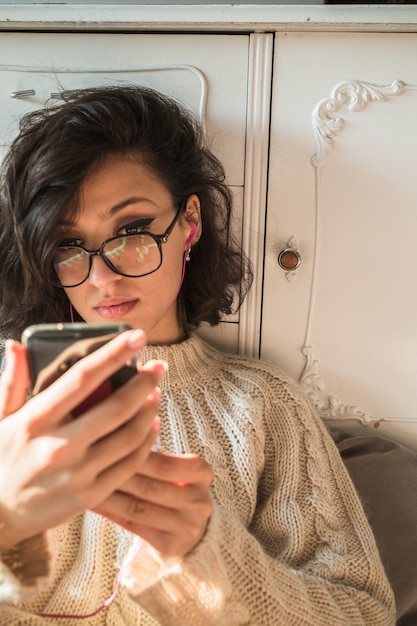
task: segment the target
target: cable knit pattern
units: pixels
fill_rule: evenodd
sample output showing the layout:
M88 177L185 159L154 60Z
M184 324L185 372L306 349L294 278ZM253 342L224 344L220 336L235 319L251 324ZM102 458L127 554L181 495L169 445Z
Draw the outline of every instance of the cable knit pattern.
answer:
M110 607L85 622L93 626L154 626L158 625L223 626L356 626L385 626L395 624L393 597L382 568L375 543L359 501L333 442L297 385L272 366L252 359L223 354L194 336L183 343L171 346L148 346L141 355L143 361L154 358L167 360L170 369L162 382L161 427L157 448L179 454L192 453L203 456L216 471L211 491L215 509L202 542L181 562L165 561L146 544L125 573L122 592ZM34 597L0 607L0 624L6 626L75 623L71 621L36 618L34 612L72 613L83 614L93 611L111 595L117 572L138 538L93 513L86 513L51 532L55 563L53 571L41 592L33 582ZM19 569L7 558L0 573L3 583L12 587L11 603L20 592L17 578L23 564L34 558L33 550L19 555ZM48 553L40 548L35 558L49 563Z

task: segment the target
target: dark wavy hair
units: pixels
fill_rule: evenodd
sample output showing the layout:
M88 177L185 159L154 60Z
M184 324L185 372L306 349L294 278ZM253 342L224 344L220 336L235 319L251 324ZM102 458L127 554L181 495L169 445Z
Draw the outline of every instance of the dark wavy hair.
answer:
M192 193L200 197L203 229L201 238L193 248L192 255L178 299L178 312L185 331L198 327L202 322L217 325L222 317L238 309L252 282L252 267L230 232L232 201L222 165L209 149L203 133L194 116L175 101L151 89L130 86L99 87L67 93L62 104L49 106L24 116L21 121L19 134L12 144L4 160L1 177L0 219L2 226L0 237L0 335L17 338L25 327L32 323L69 321L69 304L65 291L53 285L52 252L57 243L57 225L63 215L75 217L79 190L87 175L109 154L136 157L153 171L168 188L175 204L182 202Z

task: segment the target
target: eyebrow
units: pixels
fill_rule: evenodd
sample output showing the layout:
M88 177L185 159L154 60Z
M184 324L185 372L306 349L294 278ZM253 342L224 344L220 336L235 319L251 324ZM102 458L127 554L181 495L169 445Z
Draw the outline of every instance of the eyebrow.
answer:
M124 200L119 203L108 209L104 209L100 214L101 218L105 219L113 216L123 209L133 204L144 203L150 203L156 207L158 206L151 198L138 196L140 197L133 196ZM73 222L63 219L59 221L59 226L74 226Z
M132 197L125 200L110 208L110 209L102 214L108 216L106 215L112 216L119 212L119 211L132 204L143 203L149 203L155 206L157 206L155 202L149 198L145 197Z

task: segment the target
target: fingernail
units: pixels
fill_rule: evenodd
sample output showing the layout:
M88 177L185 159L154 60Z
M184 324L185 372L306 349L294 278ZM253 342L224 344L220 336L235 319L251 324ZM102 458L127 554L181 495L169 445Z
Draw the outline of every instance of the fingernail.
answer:
M129 347L135 350L142 348L146 343L146 337L144 331L138 329L130 332L128 343Z
M162 378L165 374L168 369L168 363L162 360L150 360L143 365L142 370L147 371L151 371L151 370L157 373L160 378Z
M154 432L158 433L160 429L160 425L161 421L159 416L155 416L151 427Z
M151 393L147 396L147 398L149 401L158 402L160 401L161 393L161 391L159 387L155 387Z
M10 361L14 356L14 347L16 342L15 341L11 339L7 339L5 342L5 353L6 361Z

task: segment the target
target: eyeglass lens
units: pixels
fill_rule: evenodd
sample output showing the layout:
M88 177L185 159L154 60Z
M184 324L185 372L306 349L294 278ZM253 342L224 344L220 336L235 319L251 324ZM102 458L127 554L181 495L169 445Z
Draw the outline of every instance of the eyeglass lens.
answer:
M148 234L135 234L115 238L106 243L101 250L101 255L110 267L120 274L133 277L138 277L154 272L161 264L161 250L154 238ZM74 246L63 247L56 249L53 265L61 285L65 287L75 286L81 283L87 278L90 268L90 254L82 248Z

